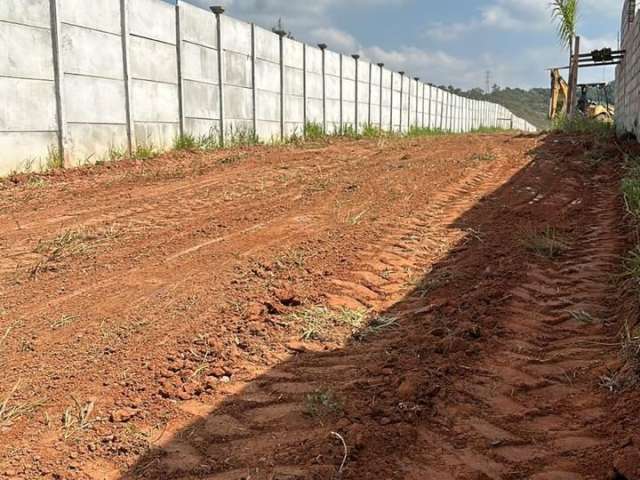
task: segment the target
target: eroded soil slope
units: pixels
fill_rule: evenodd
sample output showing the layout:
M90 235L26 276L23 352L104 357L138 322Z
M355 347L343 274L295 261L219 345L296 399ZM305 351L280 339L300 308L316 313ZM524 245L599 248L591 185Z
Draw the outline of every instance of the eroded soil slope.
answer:
M612 412L616 399L605 379L618 367L616 278L627 243L624 234L617 149L597 148L587 138L563 136L466 135L410 140L341 141L292 147L242 149L207 154L179 153L144 162L126 162L3 183L0 199L0 406L0 478L147 479L512 479L563 480L607 478L619 449L630 445Z

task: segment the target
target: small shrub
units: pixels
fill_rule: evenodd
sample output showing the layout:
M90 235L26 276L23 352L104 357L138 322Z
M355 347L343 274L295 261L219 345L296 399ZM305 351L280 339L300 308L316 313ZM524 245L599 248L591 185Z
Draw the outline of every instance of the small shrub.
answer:
M536 254L548 258L554 258L565 252L569 247L565 241L554 227L548 227L542 231L535 231L526 235L523 241L524 244L527 249Z
M174 140L173 147L176 150L191 150L191 151L200 149L200 143L197 138L190 134L185 134L177 136Z
M305 414L311 417L321 417L339 413L343 410L341 402L336 398L332 391L328 390L318 390L314 392L306 395L304 409Z
M325 134L323 126L321 124L312 122L308 122L305 126L305 139L314 141L319 140L325 137Z
M141 143L137 145L133 153L132 157L137 160L145 160L150 159L158 155L159 151L155 148L153 144L149 143Z

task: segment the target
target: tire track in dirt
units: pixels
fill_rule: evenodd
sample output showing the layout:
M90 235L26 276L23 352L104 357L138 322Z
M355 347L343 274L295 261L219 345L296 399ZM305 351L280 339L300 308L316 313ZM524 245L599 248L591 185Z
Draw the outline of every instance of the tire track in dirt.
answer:
M505 310L505 330L493 354L488 356L475 369L476 374L454 384L450 398L438 405L438 429L422 428L412 455L404 460L405 478L464 479L470 478L557 480L578 480L604 478L595 474L607 466L589 461L603 456L611 441L594 430L594 426L607 412L607 400L603 389L599 391L595 372L601 371L617 355L609 346L611 338L604 325L612 319L607 315L617 289L611 278L619 269L619 255L624 242L620 235L616 236L620 216L615 186L610 179L600 178L601 184L593 204L584 217L590 220L568 252L557 260L529 264L526 282L510 291L511 300Z
M299 447L326 438L327 428L315 425L308 411L309 395L315 395L328 385L333 393L347 392L361 380L361 366L384 353L384 347L364 347L324 353L309 358L304 356L274 370L266 371L256 381L234 386L232 400L221 404L209 404L198 401L184 402L180 407L187 413L203 419L191 426L192 419L179 419L172 421L156 444L162 452L161 456L142 463L139 472L164 472L167 478L186 479L196 472L208 472L198 477L215 480L264 479L328 478L335 473L335 459L330 457L319 457L312 468L308 466L307 456ZM379 240L360 252L353 271L343 277L333 278L332 283L337 287L336 293L328 296L328 303L335 308L369 308L380 312L394 304L413 286L408 282L415 271L422 271L447 254L451 246L460 242L469 232L453 227L452 222L484 196L490 194L520 167L506 169L497 163L471 173L461 181L444 189L425 208L395 222L385 222L378 225L382 232ZM392 313L398 322L426 306L417 298L418 306ZM385 380L381 377L370 377L366 381L370 388Z

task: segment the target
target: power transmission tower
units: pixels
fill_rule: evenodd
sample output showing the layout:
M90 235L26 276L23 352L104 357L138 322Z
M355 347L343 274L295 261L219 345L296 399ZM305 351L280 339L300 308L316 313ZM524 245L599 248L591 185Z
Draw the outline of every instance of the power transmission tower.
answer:
M485 74L485 93L487 94L491 93L491 71L489 70L487 70Z

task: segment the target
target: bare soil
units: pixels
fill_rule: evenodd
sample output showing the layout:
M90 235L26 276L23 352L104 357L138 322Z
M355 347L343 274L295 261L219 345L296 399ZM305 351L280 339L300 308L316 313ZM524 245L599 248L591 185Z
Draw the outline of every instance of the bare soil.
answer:
M497 135L447 136L419 139L323 142L289 147L255 147L207 153L173 153L143 162L129 161L39 176L14 177L0 185L0 479L206 479L210 480L381 479L533 479L538 480L639 479L638 394L615 385L615 374L622 366L618 333L624 305L636 300L619 289L620 258L630 247L619 190L621 157L614 145L596 147L587 137Z

